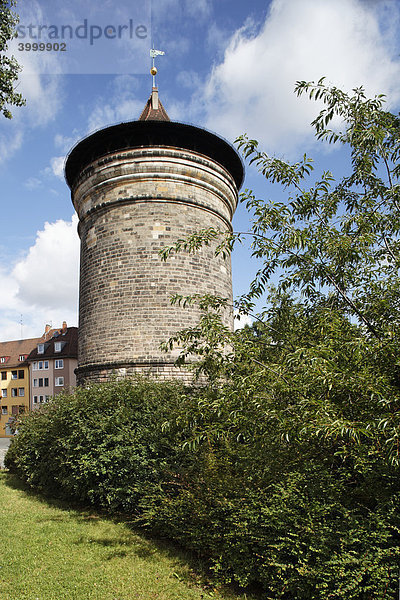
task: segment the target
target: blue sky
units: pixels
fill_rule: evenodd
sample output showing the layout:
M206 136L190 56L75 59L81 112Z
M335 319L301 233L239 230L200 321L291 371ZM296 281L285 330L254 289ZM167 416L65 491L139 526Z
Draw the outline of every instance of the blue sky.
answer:
M159 95L171 119L206 127L232 141L243 132L260 140L264 150L292 161L307 151L322 168L329 168L339 175L346 167L346 154L340 149L333 150L315 142L309 125L319 106L293 94L295 80L311 80L326 76L328 81L347 90L363 84L369 94L386 93L390 110L398 112L400 104L400 2L396 0L147 0L111 0L78 2L74 0L21 0L17 7L24 36L13 42L13 51L24 68L18 87L28 101L26 107L13 110L13 120L0 119L0 158L2 234L0 240L0 341L41 335L45 323L77 325L79 243L69 190L63 178L63 160L74 143L95 129L114 123L138 118L151 90L149 47L153 44L166 53L157 59ZM69 25L73 29L84 23L102 28L101 39L66 39L67 52L20 50L14 44L36 42L28 36L27 25ZM233 252L234 293L245 293L255 267L245 246ZM254 188L260 197L276 193L249 168L245 186ZM248 229L249 217L241 205L233 221L236 230ZM128 20L146 27L147 37L128 37ZM112 25L107 40L104 27Z

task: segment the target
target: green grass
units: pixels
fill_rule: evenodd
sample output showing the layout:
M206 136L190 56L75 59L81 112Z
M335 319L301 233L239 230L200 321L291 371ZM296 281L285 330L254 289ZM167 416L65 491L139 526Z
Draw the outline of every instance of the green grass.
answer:
M225 600L246 599L250 600L249 596L236 594L228 590L213 590L200 584L200 580L190 568L185 556L166 544L148 539L131 530L127 523L116 521L88 510L78 510L57 502L47 501L27 488L15 477L5 472L0 472L0 600L198 600L210 598Z

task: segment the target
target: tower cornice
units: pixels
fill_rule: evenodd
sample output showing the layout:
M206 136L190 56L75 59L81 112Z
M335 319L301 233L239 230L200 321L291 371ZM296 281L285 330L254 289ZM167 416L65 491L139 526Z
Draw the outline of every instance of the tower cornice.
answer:
M234 147L224 139L205 129L191 125L173 121L141 121L123 122L122 123L99 130L77 143L70 152L66 160L65 173L66 180L70 188L73 188L79 175L85 167L108 154L128 149L157 146L165 146L186 149L202 154L223 166L232 176L238 189L242 186L244 174L243 162Z

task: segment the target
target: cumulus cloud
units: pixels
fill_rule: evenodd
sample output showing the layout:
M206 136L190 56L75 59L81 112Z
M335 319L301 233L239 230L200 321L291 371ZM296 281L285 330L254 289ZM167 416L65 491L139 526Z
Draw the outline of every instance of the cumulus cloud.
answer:
M52 171L55 176L61 179L65 178L64 177L64 165L65 157L63 156L56 156L58 157L53 157L50 162Z
M75 214L70 221L59 220L53 223L45 223L43 230L37 232L35 242L24 257L19 260L9 272L3 268L0 272L0 284L2 291L0 298L0 340L18 339L20 335L20 323L22 314L24 326L24 337L41 335L45 323L50 321L57 327L64 319L71 325L77 325L78 274L79 264L79 239L76 231L78 219Z
M31 131L36 128L43 127L55 119L63 103L63 79L57 75L62 75L62 70L57 57L52 52L15 52L18 42L17 38L9 43L8 55L14 54L23 70L19 75L16 90L26 99L26 106L20 107L11 107L13 119L11 124L3 118L0 122L0 163L7 161L14 156L23 145L25 130ZM25 22L30 23L43 23L43 13L42 8L36 0L24 4L23 11ZM58 76L47 76L40 74L49 69L51 63L50 72ZM19 14L23 15L20 7Z
M298 99L293 92L296 80L316 80L323 76L327 76L327 81L348 90L363 84L368 94L385 93L392 105L400 101L398 84L400 73L399 49L395 52L395 37L400 18L400 6L391 2L390 23L387 17L387 2L371 3L358 0L337 0L330 2L323 0L274 0L261 31L254 23L248 23L233 36L226 49L223 61L213 69L204 89L204 106L207 116L207 126L232 139L245 132L261 141L269 152L290 152L310 134L309 124L317 112L317 106L304 98Z

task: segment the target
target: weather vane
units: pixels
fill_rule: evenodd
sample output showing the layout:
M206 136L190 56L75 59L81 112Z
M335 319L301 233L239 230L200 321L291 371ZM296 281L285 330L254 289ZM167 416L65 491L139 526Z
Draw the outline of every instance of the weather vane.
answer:
M154 45L153 47L150 51L150 56L152 59L152 68L151 66L150 72L153 77L153 87L156 87L155 81L155 77L157 73L157 69L155 66L155 57L160 55L164 55L166 53L163 51L154 49Z

